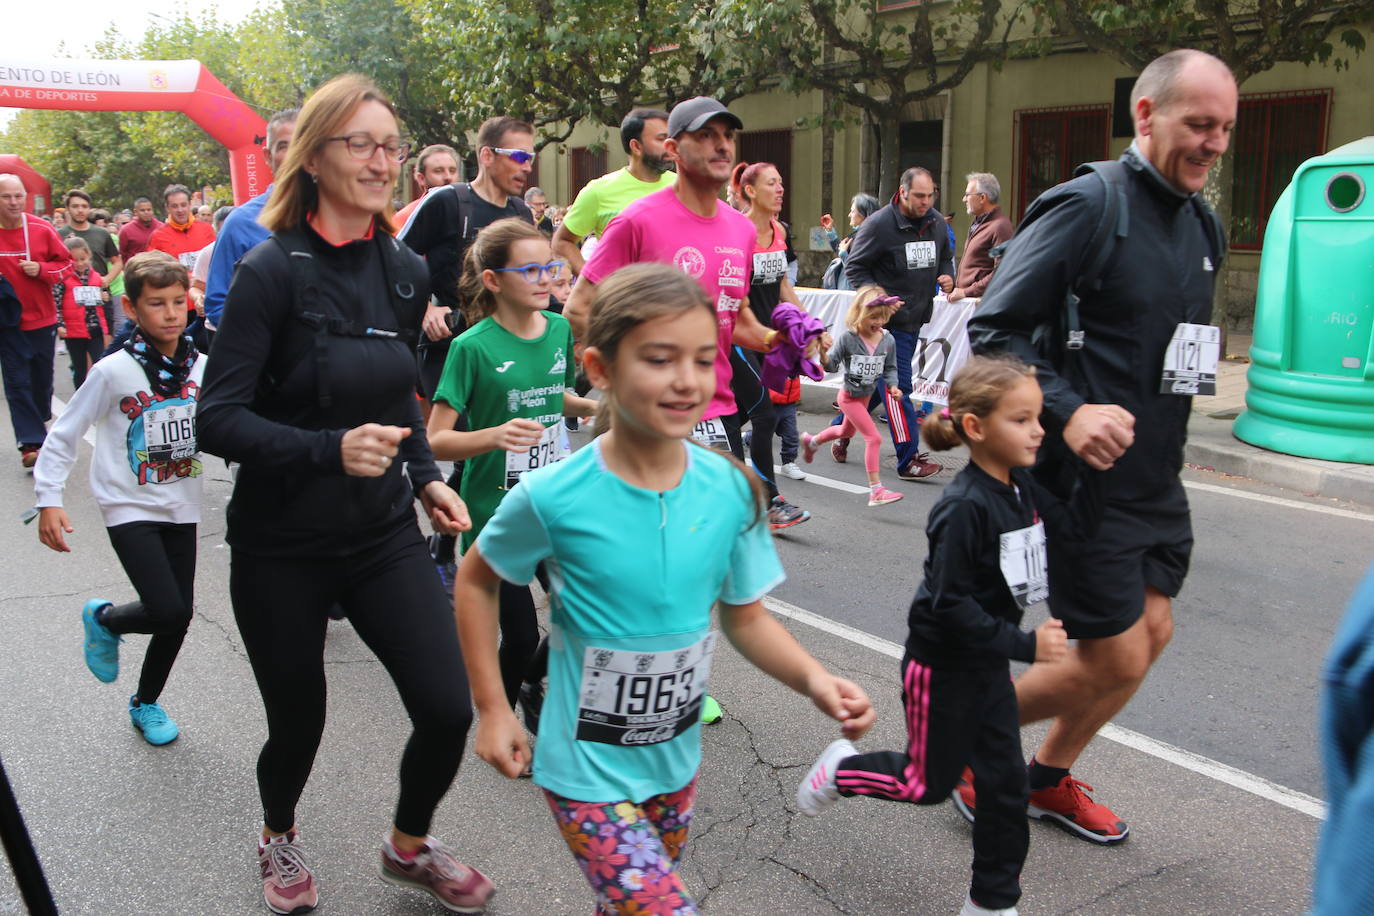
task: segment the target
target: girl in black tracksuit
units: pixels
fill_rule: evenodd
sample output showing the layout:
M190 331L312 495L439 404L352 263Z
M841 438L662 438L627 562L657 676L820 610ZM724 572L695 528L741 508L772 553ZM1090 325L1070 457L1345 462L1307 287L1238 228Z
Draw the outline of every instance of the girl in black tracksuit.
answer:
M798 790L798 805L806 814L818 813L841 796L868 795L916 804L936 804L948 797L967 765L971 767L978 788L972 887L963 914L1011 912L1020 895L1019 875L1028 847L1026 771L1019 738L1019 719L1008 660L1047 662L1064 655L1067 641L1060 621L1051 618L1029 633L1018 628L1025 608L1048 597L1044 537L1082 539L1093 531L1101 509L1096 476L1082 478L1069 504L1062 503L1034 481L1029 471L1044 432L1037 421L1043 404L1033 369L1013 358L974 357L954 376L949 407L922 424L928 446L939 451L966 443L972 460L947 488L927 520L929 547L922 582L909 612L909 634L901 673L910 745L905 751L860 754L847 742L834 742L822 755Z

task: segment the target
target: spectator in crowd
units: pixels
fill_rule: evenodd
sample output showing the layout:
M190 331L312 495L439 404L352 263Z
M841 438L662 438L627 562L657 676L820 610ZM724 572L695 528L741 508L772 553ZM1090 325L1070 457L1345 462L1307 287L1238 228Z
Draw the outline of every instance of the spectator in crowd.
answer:
M46 435L45 424L50 417L57 322L53 286L72 264L72 258L57 230L43 220L25 212L27 192L19 176L0 173L0 371L22 466L33 468Z
M558 207L550 207L545 193L540 187L531 187L525 191L524 199L531 211L536 226L547 235L551 236L555 228L552 218L558 211Z
M977 172L967 175L968 184L963 198L967 211L972 218L963 255L960 261L955 287L949 294L949 301L954 302L966 297L977 298L981 297L991 279L996 263L989 250L1006 242L1013 234L1013 226L1000 207L1000 184L993 173Z
M140 197L135 200L132 210L133 219L127 222L121 229L119 235L119 254L125 263L133 256L147 250L153 233L164 224L155 218L153 204L149 197Z
M844 267L854 235L860 225L870 216L879 209L879 203L876 197L860 192L852 198L848 219L852 230L843 240L839 238L833 227L833 218L828 214L821 216L821 226L828 234L836 257L827 268L823 280L823 286L830 289L853 290L844 275Z
M61 228L67 225L67 218L65 208L59 207L54 210L49 222L56 228Z
M213 220L214 208L208 204L202 204L196 208L195 215L198 222L213 224Z

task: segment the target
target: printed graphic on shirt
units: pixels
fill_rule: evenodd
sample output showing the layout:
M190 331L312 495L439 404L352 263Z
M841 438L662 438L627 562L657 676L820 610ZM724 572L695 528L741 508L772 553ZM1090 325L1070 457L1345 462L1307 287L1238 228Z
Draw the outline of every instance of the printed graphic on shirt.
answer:
M504 373L515 364L515 360L506 360L503 364L494 367L494 370L499 373Z
M718 270L717 281L718 288L740 288L745 285L744 278L746 271L743 265L736 265L729 257L722 259Z
M701 278L705 268L705 260L700 250L692 246L684 246L675 253L672 260L673 265L695 279Z
M547 374L553 374L562 375L566 373L567 367L566 358L563 350L560 346L556 351L554 360Z
M732 297L722 291L718 295L716 303L716 309L718 313L724 312L731 313L735 313L739 312L743 300L738 298Z
M709 674L715 633L708 633L701 641L681 649L647 653L588 646L584 653L576 734L577 740L628 746L644 746L668 741L685 731L698 721Z
M778 250L766 252L757 252L753 254L753 264L751 282L753 286L768 285L777 282L786 276L787 271L786 250Z
M933 267L936 262L936 246L934 241L919 241L909 242L905 244L906 263L908 269L923 269Z
M131 469L139 485L171 483L183 478L200 476L203 472L202 462L197 458L196 409L199 387L195 382L187 380L177 394L169 397L142 391L120 400L120 411L131 421L127 437L127 454Z
M1023 609L1048 597L1048 576L1046 560L1046 536L1043 522L1037 520L1032 526L1000 534L1000 568L1016 603Z

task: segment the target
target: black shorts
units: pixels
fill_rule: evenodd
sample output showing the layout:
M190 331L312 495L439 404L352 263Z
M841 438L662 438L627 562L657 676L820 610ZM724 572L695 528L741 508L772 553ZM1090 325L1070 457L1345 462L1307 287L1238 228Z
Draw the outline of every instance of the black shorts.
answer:
M1107 503L1098 535L1087 543L1049 543L1050 589L1051 612L1063 621L1070 638L1104 638L1118 635L1133 626L1143 613L1146 586L1151 586L1170 598L1178 594L1188 571L1193 544L1190 512L1182 482L1150 502Z

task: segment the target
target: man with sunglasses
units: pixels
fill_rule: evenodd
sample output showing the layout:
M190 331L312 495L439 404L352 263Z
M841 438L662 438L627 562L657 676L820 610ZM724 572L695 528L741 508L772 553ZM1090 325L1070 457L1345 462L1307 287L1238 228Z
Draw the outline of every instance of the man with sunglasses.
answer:
M506 115L486 119L477 132L478 176L470 183L457 182L427 193L399 231L397 237L427 259L433 296L424 316L418 355L420 392L427 412L440 379L452 338L467 328L457 299L464 255L480 229L501 219L513 217L535 222L522 197L534 160L534 132L531 124ZM455 537L436 534L430 547L446 588L451 588L455 565ZM457 492L462 470L461 460L448 481ZM459 417L459 428L464 428L464 419Z

